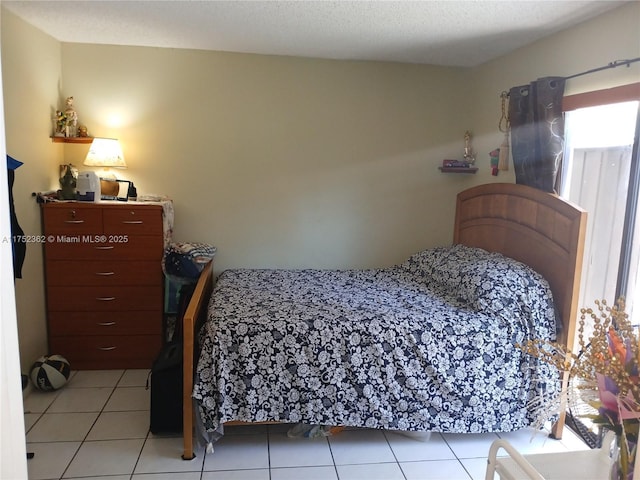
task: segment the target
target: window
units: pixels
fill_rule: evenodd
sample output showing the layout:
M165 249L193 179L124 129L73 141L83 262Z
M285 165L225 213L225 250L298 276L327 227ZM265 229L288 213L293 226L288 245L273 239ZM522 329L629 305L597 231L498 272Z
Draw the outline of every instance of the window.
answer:
M592 306L595 299L607 299L610 303L623 294L627 301L627 310L635 324L640 323L640 272L638 266L640 259L640 225L638 200L639 176L637 137L640 101L631 101L576 109L565 113L565 149L561 195L588 210L588 219L580 302L580 306Z

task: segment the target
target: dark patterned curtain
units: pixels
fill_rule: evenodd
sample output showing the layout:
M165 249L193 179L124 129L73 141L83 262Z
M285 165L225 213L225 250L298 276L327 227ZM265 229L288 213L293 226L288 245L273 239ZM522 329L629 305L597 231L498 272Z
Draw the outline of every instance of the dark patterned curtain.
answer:
M562 77L544 77L527 85L510 88L509 97L509 117L511 129L511 146L516 178L516 183L528 185L549 192L557 191L556 184L561 164L564 144L564 120L562 112L562 101L566 79Z

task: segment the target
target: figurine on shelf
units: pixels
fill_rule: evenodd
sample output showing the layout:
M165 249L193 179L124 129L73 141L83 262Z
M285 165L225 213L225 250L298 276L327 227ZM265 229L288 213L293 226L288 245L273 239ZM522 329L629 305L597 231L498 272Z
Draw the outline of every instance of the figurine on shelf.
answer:
M499 159L501 148L497 148L489 152L491 169L491 173L493 176L497 176L499 171Z
M475 156L472 151L471 144L470 146L471 137L471 133L467 130L464 135L465 145L464 150L464 154L463 158L468 164L473 165L475 161Z
M79 125L78 128L78 137L88 137L88 131L86 126L84 125Z
M60 137L64 137L65 135L67 119L65 113L61 111L57 110L54 120L55 120L55 131L54 136Z
M66 102L67 107L64 113L66 117L66 122L65 137L77 137L78 117L77 113L73 107L73 96L70 97L67 97Z

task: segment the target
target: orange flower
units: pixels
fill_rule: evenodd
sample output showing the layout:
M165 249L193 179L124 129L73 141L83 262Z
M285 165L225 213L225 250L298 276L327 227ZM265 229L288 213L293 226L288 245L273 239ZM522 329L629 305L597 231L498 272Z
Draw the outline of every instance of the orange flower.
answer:
M617 357L623 365L626 361L626 356L627 354L625 344L616 331L613 327L610 327L608 332L609 342L609 350L612 357Z

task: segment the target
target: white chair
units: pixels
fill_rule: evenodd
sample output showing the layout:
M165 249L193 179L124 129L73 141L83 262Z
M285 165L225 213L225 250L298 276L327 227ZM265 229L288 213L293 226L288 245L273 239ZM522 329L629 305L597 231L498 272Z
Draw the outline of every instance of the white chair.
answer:
M519 480L523 479L544 480L589 480L608 479L612 463L610 455L612 443L615 437L613 432L608 432L604 437L602 448L579 451L561 452L521 455L508 441L500 439L493 442L490 448L485 480L493 480L496 472L502 480ZM497 457L499 449L504 449L509 456ZM637 461L635 470L639 470Z

